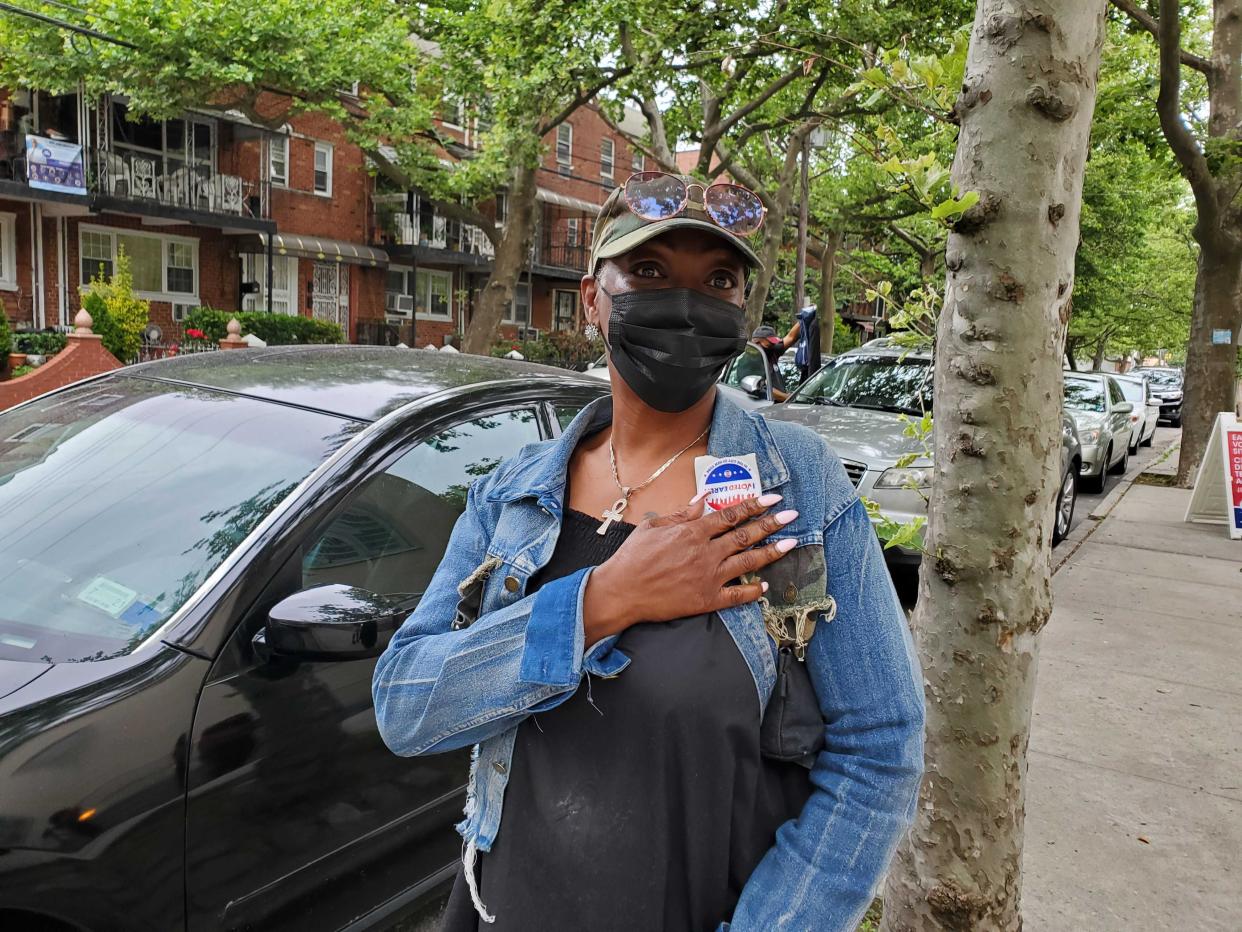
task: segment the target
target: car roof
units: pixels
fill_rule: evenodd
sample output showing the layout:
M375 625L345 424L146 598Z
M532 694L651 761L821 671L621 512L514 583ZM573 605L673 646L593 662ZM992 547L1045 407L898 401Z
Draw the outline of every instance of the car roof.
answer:
M1063 374L1065 378L1076 378L1101 381L1108 377L1115 377L1113 373L1097 372L1086 372L1074 370L1063 370Z
M114 377L145 378L203 387L306 408L363 421L373 421L406 404L438 392L488 381L545 379L554 382L598 387L598 382L566 370L512 360L475 355L389 347L350 345L305 345L217 351L188 355L127 367L114 373Z
M1114 378L1118 380L1144 384L1147 381L1140 376L1122 373L1108 373Z
M872 340L860 346L842 353L835 358L862 356L904 357L921 361L931 361L933 357L930 349L915 349L895 343L892 339L884 337Z

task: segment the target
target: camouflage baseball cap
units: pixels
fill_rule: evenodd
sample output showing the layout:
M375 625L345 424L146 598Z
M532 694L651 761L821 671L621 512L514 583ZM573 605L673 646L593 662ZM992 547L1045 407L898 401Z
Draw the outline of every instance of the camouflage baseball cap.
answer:
M617 187L601 208L593 229L590 263L590 273L594 273L600 260L618 257L654 238L675 229L700 229L725 241L739 252L751 269L762 268L762 263L753 248L746 240L721 227L711 220L700 203L691 203L681 214L662 220L647 220L631 212L623 198L623 187ZM702 184L686 177L687 182Z

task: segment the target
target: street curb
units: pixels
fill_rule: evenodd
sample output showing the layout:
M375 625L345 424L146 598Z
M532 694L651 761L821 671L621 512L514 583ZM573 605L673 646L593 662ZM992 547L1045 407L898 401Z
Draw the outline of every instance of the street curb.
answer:
M1073 544L1063 554L1053 553L1054 560L1050 575L1054 575L1069 561L1094 533L1130 489L1138 477L1150 467L1136 465L1127 471L1117 485L1096 508L1088 514L1086 521L1080 523L1079 528L1087 528L1079 536L1072 532L1065 539L1064 544ZM1153 451L1154 462L1161 462L1180 441L1173 440Z

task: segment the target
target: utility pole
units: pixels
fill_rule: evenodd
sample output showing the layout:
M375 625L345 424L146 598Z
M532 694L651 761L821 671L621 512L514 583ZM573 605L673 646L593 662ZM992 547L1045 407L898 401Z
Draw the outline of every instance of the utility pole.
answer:
M806 304L805 280L806 276L806 259L808 224L810 133L806 133L802 143L799 219L797 255L794 290L794 305L793 310L795 317Z

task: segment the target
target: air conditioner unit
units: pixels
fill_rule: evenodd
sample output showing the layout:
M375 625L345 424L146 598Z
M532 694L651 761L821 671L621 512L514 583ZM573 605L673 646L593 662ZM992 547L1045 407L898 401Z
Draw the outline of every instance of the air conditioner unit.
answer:
M199 305L180 303L174 303L172 306L172 317L174 321L184 321L190 312L196 309Z
M527 328L521 328L521 339L534 341L540 339L541 331L537 328L525 327Z
M400 317L412 317L414 310L414 299L413 295L388 293L386 297L385 305L387 314Z

